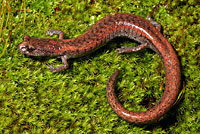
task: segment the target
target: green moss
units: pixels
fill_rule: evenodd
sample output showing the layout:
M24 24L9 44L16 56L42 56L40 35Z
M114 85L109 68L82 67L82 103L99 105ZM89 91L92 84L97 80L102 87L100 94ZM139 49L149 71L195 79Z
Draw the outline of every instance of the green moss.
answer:
M200 128L200 77L199 73L200 67L200 41L199 37L200 29L200 8L198 0L180 1L176 0L154 1L134 1L130 0L124 1L106 1L102 0L96 1L91 0L83 1L71 1L51 0L47 2L38 0L27 0L22 3L19 1L7 1L7 6L3 0L0 0L2 4L0 14L2 19L0 25L1 30L0 61L0 133L123 133L197 133ZM157 103L162 95L165 86L160 90L162 80L165 84L165 75L161 59L152 50L145 50L138 53L117 55L115 49L121 46L134 46L138 43L125 40L121 41L116 39L110 42L104 47L85 57L69 60L70 66L68 70L58 73L50 73L47 67L50 65L60 66L61 62L55 58L31 58L19 53L17 46L22 40L24 35L29 35L34 37L51 38L59 38L56 35L52 37L45 35L44 31L50 28L62 30L66 33L64 38L71 38L79 36L87 30L93 23L107 15L122 12L132 13L143 17L150 16L162 25L164 35L175 49L180 59L183 84L185 91L182 100L167 114L165 118L156 124L139 126L127 122L118 117L112 110L109 105L106 98L106 85L111 74L117 69L121 70L120 76L116 85L117 96L126 108L133 111L145 111ZM145 98L149 98L147 104L142 106ZM8 5L12 11L8 11L7 7Z

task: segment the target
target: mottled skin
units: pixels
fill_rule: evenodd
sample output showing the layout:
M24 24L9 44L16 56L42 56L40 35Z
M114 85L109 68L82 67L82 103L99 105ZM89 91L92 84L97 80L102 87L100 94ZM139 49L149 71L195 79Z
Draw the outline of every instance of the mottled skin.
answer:
M107 95L108 101L113 110L117 113L117 115L126 120L138 124L143 124L151 122L157 120L167 112L172 106L176 99L179 92L180 82L180 67L178 59L176 54L172 47L169 43L162 35L159 31L159 26L153 21L148 21L138 16L130 14L124 13L120 13L122 14L110 15L100 20L95 24L85 33L75 38L71 39L63 39L64 35L63 31L55 30L49 30L45 32L49 35L59 34L59 39L32 38L26 35L23 42L19 44L19 48L20 52L32 56L60 56L62 59L63 65L59 67L49 67L52 72L58 72L67 69L68 67L67 59L79 57L92 52L102 46L107 42L116 37L126 37L138 41L141 45L134 47L123 47L117 49L118 54L123 53L130 53L139 51L145 48L149 48L153 50L161 56L165 69L166 77L166 81L165 90L163 95L160 101L157 105L145 112L132 112L125 109L119 102L114 92L114 84L119 73L118 69L111 77L107 86Z

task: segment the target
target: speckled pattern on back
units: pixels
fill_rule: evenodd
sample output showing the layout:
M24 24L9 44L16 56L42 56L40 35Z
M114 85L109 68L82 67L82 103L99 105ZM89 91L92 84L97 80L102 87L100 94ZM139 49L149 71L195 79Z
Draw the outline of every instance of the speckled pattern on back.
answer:
M132 14L124 13L113 15L109 15L105 17L97 22L87 31L83 34L75 38L71 39L63 39L63 35L62 31L56 30L50 30L48 34L58 34L60 35L59 39L54 39L34 38L27 36L24 37L24 41L19 44L19 48L20 52L28 55L35 56L61 56L64 66L55 68L53 67L49 68L55 72L61 71L68 68L67 59L79 57L87 54L97 49L105 44L112 39L116 37L126 37L135 40L142 44L137 47L126 48L126 47L117 49L118 53L130 53L139 51L145 48L149 48L153 50L159 54L163 62L165 69L166 75L166 79L165 90L163 95L160 101L157 105L145 112L132 112L125 109L119 102L114 92L114 84L119 71L116 71L111 77L107 86L107 95L108 101L113 110L117 113L117 115L126 120L138 124L142 124L151 122L157 120L167 112L171 108L175 101L179 92L180 82L180 67L178 59L176 54L172 47L169 43L155 27L148 21L141 17Z

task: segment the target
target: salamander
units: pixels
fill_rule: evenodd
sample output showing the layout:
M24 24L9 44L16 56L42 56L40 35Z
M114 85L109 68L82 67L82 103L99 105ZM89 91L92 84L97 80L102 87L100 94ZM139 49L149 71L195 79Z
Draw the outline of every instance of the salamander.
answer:
M48 29L45 34L49 35L58 34L60 39L36 38L25 35L23 42L18 45L18 47L21 53L31 56L57 56L62 58L63 65L58 67L49 66L50 71L55 72L63 71L68 68L68 64L67 60L71 58L77 58L92 52L96 50L101 47L114 38L119 37L124 37L135 40L141 45L134 47L122 47L117 49L117 54L126 53L131 53L140 51L146 48L149 48L158 53L161 58L164 65L165 72L166 76L166 81L164 94L161 98L159 103L145 112L135 112L129 111L123 107L118 100L115 94L114 89L114 85L116 80L119 73L119 69L111 76L107 85L107 99L111 107L118 116L127 121L132 123L139 124L143 124L150 123L159 119L170 109L176 100L179 93L180 83L181 83L180 64L177 56L173 48L167 40L159 31L159 26L152 20L146 20L142 17L131 14L125 13L118 13L120 14L109 15L103 18L98 21L90 28L83 34L75 38L69 39L64 39L64 32L57 30Z

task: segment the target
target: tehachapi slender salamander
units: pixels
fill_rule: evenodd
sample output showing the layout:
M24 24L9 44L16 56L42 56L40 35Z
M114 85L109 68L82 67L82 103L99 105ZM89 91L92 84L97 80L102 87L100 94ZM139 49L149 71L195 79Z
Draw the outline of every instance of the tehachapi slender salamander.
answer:
M151 122L157 120L167 112L171 108L175 101L179 92L180 82L180 68L179 61L175 52L169 42L162 35L158 29L150 22L141 17L132 14L124 13L113 15L109 15L95 23L88 31L81 35L75 38L71 39L63 39L64 35L63 31L49 29L49 30L45 32L49 35L59 34L59 39L36 38L32 38L26 35L23 42L19 44L19 49L21 53L26 54L32 56L60 56L64 65L58 67L54 67L50 66L50 71L54 72L58 72L68 68L67 60L70 58L74 58L82 56L91 52L97 49L102 46L107 42L116 37L126 37L138 41L141 45L134 47L123 47L117 49L117 53L130 53L139 51L145 48L149 48L153 50L158 53L162 60L164 65L166 75L166 79L165 90L163 95L160 101L157 105L150 109L145 112L132 112L125 109L119 102L114 92L114 84L119 73L118 69L113 75L112 75L107 85L107 98L109 103L112 108L117 114L119 116L125 120L138 124L143 124Z

